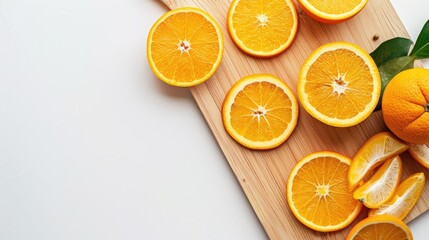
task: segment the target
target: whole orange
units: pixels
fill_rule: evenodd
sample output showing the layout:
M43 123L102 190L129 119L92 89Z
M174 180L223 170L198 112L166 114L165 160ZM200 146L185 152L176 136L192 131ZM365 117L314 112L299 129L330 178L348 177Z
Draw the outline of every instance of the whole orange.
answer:
M429 69L415 68L414 69L406 70L398 74L388 83L385 89L382 100L382 114L387 127L398 137L407 142L415 144L429 144Z

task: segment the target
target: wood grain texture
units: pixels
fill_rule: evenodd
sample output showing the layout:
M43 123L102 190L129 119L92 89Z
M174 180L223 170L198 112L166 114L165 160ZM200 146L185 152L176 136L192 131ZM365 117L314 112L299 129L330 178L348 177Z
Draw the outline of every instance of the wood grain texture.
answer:
M225 51L221 65L213 77L206 82L190 89L198 105L247 197L270 239L345 239L350 227L366 216L367 212L362 212L358 219L347 229L331 233L318 233L307 228L297 221L289 209L285 199L285 185L289 174L295 163L308 154L316 151L325 150L335 151L352 158L362 144L370 137L378 132L386 130L380 112L373 113L369 118L359 125L348 128L337 128L328 126L314 119L300 106L300 113L297 127L287 142L274 150L262 151L250 150L241 146L228 136L222 125L221 108L223 100L231 85L244 76L259 73L268 73L278 76L288 84L296 95L296 88L299 70L303 62L311 52L321 45L333 41L347 41L358 44L369 52L373 50L383 41L396 36L408 37L408 34L392 6L389 0L370 0L364 10L348 22L336 25L327 25L316 22L299 9L296 0L294 2L299 14L299 30L295 41L287 51L277 57L269 59L259 59L246 55L236 48L228 34L226 27L226 15L231 0L161 0L171 9L186 6L198 7L210 13L220 24L224 34L225 42ZM417 205L406 219L407 222L415 218L429 208L429 184L426 184L423 194ZM404 162L404 178L413 173L423 171L429 180L428 171L416 164L407 153L402 155ZM377 41L372 40L374 35L380 36Z

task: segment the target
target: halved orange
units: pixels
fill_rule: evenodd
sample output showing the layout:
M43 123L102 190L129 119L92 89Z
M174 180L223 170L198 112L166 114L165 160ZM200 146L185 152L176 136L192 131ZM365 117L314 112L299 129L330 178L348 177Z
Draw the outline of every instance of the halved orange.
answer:
M401 183L394 195L389 201L383 204L377 209L371 209L368 214L369 216L376 215L389 215L394 216L400 219L404 219L408 215L419 199L424 187L425 181L425 177L424 173L420 172L410 176Z
M376 134L366 141L362 147L358 151L354 157L349 170L348 179L350 188L354 188L373 170L382 163L389 158L399 154L407 150L409 146L405 143L399 140L399 139L389 132L383 132Z
M233 85L224 99L222 110L222 117L224 126L229 135L239 143L251 149L268 149L276 147L285 141L294 130L297 123L298 115L298 105L297 100L289 87L283 81L272 75L266 75L259 74L247 76L243 78Z
M149 33L147 43L147 56L150 67L157 77L167 83L174 86L185 87L194 86L207 80L214 74L221 62L224 49L224 41L222 32L219 25L208 13L196 8L185 7L170 11L160 17L152 27Z
M408 150L408 151L413 158L419 163L423 166L429 169L429 146L425 144L419 145L415 145L411 144L409 149Z
M317 49L307 58L302 67L299 76L297 89L299 98L305 110L315 118L324 123L332 126L341 127L347 127L355 125L366 119L374 110L378 101L381 89L381 84L380 75L376 65L368 53L357 45L345 42L334 42L322 46Z
M296 35L298 27L298 19L295 7L291 0L255 0L251 1L245 0L233 0L230 6L227 19L229 33L235 44L243 51L248 54L259 57L270 57L279 54L287 49L292 43Z
M320 22L327 23L338 23L346 21L351 18L357 14L363 9L366 4L368 0L346 0L348 1L340 0L326 0L322 1L318 0L299 0L300 5L306 14L307 14L314 19Z
M291 172L288 179L286 192L288 204L292 212L299 221L308 227L315 230L325 232L335 231L347 227L357 216L362 208L362 204L353 198L353 192L349 190L347 182L347 174L350 163L350 159L340 154L327 151L323 151L310 154L298 162Z
M356 224L349 233L346 240L413 240L413 236L411 231L407 225L399 219L395 217L391 216L383 215L385 216L372 216L365 219Z
M376 170L375 174L366 182L356 190L353 195L354 198L361 201L366 207L371 208L377 208L390 199L394 194L400 182L402 171L402 161L398 155L383 163L383 164L380 168Z

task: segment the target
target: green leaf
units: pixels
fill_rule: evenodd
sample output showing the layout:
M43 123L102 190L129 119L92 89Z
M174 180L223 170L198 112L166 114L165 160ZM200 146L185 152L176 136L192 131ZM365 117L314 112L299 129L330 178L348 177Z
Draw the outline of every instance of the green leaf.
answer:
M429 58L429 20L428 20L423 27L412 50L410 54L410 56L414 56L418 59L422 59Z
M379 101L375 110L380 110L381 108L381 104L382 98L384 91L385 88L392 78L402 71L413 68L414 66L414 62L417 58L414 56L404 56L402 57L396 58L389 61L379 67L379 69L381 80L382 86Z
M411 46L413 42L409 39L405 38L397 37L388 40L379 45L374 51L370 54L373 59L378 67L379 67L384 64L390 60L400 57L407 56L409 52L410 46Z

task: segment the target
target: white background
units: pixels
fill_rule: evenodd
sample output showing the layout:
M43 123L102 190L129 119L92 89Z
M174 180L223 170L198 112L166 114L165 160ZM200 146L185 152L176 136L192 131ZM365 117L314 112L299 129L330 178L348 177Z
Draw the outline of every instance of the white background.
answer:
M136 239L236 239L259 240L267 237L188 90L169 86L156 79L149 68L146 58L146 38L150 27L167 9L155 0L0 0L0 240L9 240ZM414 41L424 23L428 18L429 0L391 0ZM429 225L429 214L425 214L410 224L416 239L426 239L424 225Z

